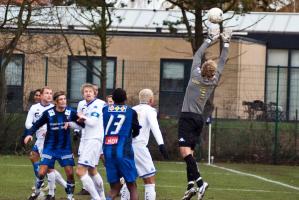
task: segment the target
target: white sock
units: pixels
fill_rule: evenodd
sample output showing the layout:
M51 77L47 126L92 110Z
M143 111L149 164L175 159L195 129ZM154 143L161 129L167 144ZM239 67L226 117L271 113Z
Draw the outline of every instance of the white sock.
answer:
M155 184L146 184L144 185L145 189L145 194L144 192L145 198L143 199L150 200L154 200L156 199Z
M61 185L65 188L67 187L67 183L63 178L61 174L56 170L54 170L55 174L55 182Z
M124 183L120 191L120 194L121 198L119 199L124 200L130 200L130 193L125 183Z
M103 180L99 173L95 174L97 175L91 176L91 177L93 181L95 186L98 193L101 198L101 200L105 200L106 198L105 199L104 187Z
M85 175L80 178L82 182L85 189L90 193L91 197L95 200L101 200L101 199L97 191L94 183L90 176L89 176L87 172Z
M48 173L47 174L48 183L49 189L48 194L52 196L55 196L55 173L56 172L52 171Z

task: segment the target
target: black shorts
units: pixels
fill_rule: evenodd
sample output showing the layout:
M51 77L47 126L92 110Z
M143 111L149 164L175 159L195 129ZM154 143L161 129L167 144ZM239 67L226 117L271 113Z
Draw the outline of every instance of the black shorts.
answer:
M202 115L193 113L182 112L180 118L179 117L178 130L178 136L179 146L182 147L189 147L193 150L198 142L199 142L201 132L204 124Z

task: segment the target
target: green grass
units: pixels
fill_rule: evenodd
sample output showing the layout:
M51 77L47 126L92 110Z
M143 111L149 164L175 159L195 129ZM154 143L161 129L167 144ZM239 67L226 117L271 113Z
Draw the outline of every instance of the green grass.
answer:
M238 174L221 169L201 164L199 165L203 178L210 183L210 187L206 194L205 199L214 200L299 200L299 190L289 188L248 176ZM24 200L30 195L33 182L33 174L31 165L27 157L19 156L0 156L0 200ZM172 162L156 162L156 166L158 171L156 179L157 200L173 200L180 199L184 192L186 183L185 164ZM218 165L224 167L237 170L243 172L258 175L271 180L281 182L299 188L299 166L275 166L271 165L219 163ZM61 187L57 185L56 199L59 200L65 199L65 193ZM138 190L140 195L140 199L143 199L143 189L141 180L138 180ZM76 200L90 200L89 196L75 196ZM76 178L76 193L81 187L80 181ZM100 167L100 172L106 181L105 174L103 167ZM110 188L105 183L106 191ZM61 167L56 167L62 172Z

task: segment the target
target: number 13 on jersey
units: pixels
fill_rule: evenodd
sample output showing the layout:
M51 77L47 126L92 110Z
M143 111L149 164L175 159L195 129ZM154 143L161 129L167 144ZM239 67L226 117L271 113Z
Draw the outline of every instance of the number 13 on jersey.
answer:
M118 134L122 127L125 120L126 116L122 114L118 114L117 116L113 115L110 115L109 121L108 121L105 133L105 135L114 135Z

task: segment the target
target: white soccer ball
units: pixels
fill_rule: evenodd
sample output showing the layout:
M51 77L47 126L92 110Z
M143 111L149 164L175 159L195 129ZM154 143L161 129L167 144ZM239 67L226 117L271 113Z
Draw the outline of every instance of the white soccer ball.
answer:
M211 8L208 12L208 20L212 23L218 23L222 22L223 18L223 12L220 8L214 7L215 8Z

